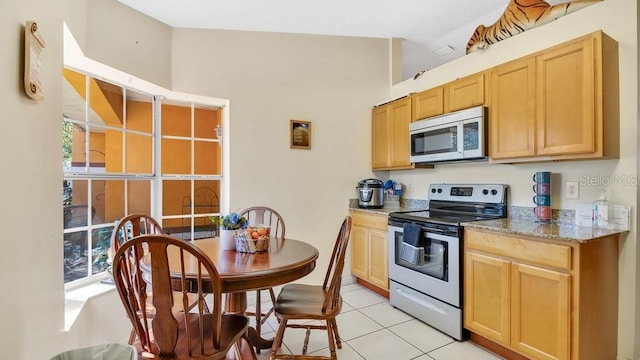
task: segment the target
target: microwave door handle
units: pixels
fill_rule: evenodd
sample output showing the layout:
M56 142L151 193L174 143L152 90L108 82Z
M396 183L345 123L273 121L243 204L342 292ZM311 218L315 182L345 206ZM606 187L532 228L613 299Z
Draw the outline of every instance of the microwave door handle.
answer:
M457 125L457 151L461 159L464 155L464 132L463 134L464 128L463 121L459 121Z

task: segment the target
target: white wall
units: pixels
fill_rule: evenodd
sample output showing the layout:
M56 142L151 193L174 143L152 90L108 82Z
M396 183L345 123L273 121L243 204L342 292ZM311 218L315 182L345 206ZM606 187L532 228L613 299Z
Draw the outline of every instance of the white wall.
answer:
M90 58L160 86L167 88L171 88L171 65L170 61L171 43L171 27L134 10L115 0L61 0L64 4L64 19L85 55Z
M341 221L348 212L348 198L355 198L355 187L358 180L370 174L370 113L372 105L389 96L389 40L229 31L175 29L172 41L172 81L174 90L222 97L230 100L231 171L229 175L231 210L262 204L276 208L284 217L288 237L310 242L320 250L320 259L314 272L302 281L321 283ZM312 150L289 149L289 119L312 121Z
M46 0L0 1L0 42L2 49L0 68L4 80L0 81L0 106L3 110L0 137L0 165L3 175L0 190L0 282L3 287L0 305L3 311L0 333L0 359L45 359L61 347L63 320L62 233L60 187L62 179L60 138L51 134L61 133L62 89L62 10L59 2ZM37 21L39 31L47 44L42 53L40 76L43 85L44 101L36 102L27 97L23 89L23 69L24 25L27 20Z
M638 175L638 50L637 4L636 0L606 0L536 29L531 30L490 46L486 51L473 53L427 72L417 80L407 80L392 87L392 98L433 87L554 45L601 29L619 43L620 97L620 158L613 160L553 162L508 165L473 163L439 166L431 170L422 170L390 172L390 177L408 186L407 198L426 198L426 185L436 182L496 182L510 184L510 205L532 206L531 175L537 171L552 171L552 207L558 209L574 209L576 202L590 202L596 199L600 190L605 190L611 202L633 206L631 231L620 242L619 321L619 337L618 355L628 359L637 359L640 355L640 286L640 267L636 264L640 251L637 242L638 193L637 189ZM562 184L566 181L595 181L595 184L580 186L580 200L567 200L563 198Z

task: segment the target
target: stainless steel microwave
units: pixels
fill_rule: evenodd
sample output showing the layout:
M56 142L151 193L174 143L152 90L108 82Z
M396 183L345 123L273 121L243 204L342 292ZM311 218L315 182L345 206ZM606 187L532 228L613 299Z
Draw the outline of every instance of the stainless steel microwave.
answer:
M487 138L486 134L487 126L487 111L485 107L479 106L413 122L409 125L410 143L410 161L414 163L429 163L466 160L479 160L487 158Z

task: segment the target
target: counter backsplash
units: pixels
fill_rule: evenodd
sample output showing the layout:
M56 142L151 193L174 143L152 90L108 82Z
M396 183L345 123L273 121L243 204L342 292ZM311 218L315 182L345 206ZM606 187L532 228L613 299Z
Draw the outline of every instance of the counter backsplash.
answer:
M536 221L538 220L533 211L533 207L510 206L508 209L508 218L519 219ZM552 214L551 218L553 223L572 224L575 222L575 210L561 209L552 209Z
M533 211L533 207L509 206L508 211L508 218L536 221L538 220ZM575 211L566 209L552 209L552 220L554 223L573 224L575 219ZM416 210L428 208L428 200L410 199L401 198L399 211ZM349 199L349 208L358 208L358 199Z
M400 197L400 208L398 208L398 211L416 210L420 210L428 208L428 200L411 199L407 199ZM349 199L349 208L358 208L358 204L359 202L357 198L355 199Z

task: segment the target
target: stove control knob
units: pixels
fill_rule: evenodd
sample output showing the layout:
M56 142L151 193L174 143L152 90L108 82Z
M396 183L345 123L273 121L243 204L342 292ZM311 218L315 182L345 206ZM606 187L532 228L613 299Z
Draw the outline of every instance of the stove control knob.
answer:
M433 187L431 190L432 193L435 193L436 191L435 187L434 189Z
M483 189L482 191L483 195L488 195L489 191L487 189Z
M440 188L438 188L437 192L440 193L442 193L442 189Z
M496 189L492 189L491 191L491 195L495 196L496 194L497 196L498 191Z

